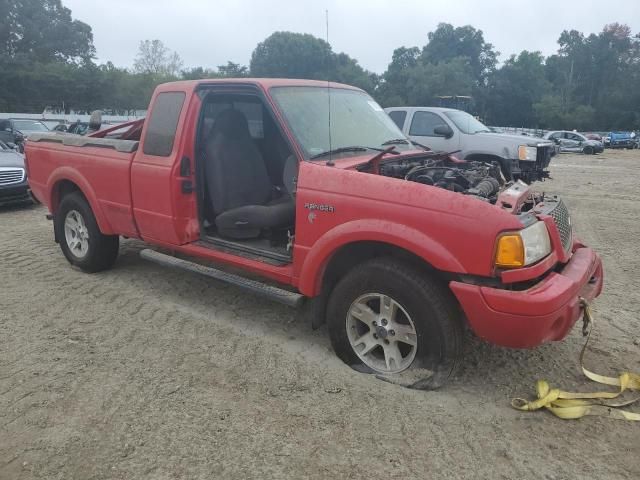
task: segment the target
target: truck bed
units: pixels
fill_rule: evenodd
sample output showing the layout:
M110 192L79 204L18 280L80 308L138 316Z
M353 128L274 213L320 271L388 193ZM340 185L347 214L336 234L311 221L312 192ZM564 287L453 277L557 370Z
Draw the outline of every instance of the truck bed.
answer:
M26 149L26 160L30 184L33 194L55 214L59 200L59 192L61 188L76 188L82 192L89 202L103 233L138 236L133 217L130 179L131 165L139 144L139 141L99 138L47 133L30 135Z
M38 133L29 135L29 141L39 143L58 143L66 146L83 147L93 147L114 149L119 152L126 153L132 153L138 150L139 141L102 138L98 138L87 136L81 136L65 134L45 133Z

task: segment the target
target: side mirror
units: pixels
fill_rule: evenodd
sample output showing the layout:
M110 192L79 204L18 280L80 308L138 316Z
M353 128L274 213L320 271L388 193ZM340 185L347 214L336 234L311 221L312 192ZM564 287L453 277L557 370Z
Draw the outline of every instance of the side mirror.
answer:
M452 137L454 133L452 129L448 125L442 124L444 125L439 125L434 128L434 134L445 137L447 139L451 138Z
M11 127L7 127L3 130L7 132L13 133L13 129Z
M6 143L6 145L10 148L14 150L18 150L16 149L18 148L16 144L14 143L8 142L10 143Z

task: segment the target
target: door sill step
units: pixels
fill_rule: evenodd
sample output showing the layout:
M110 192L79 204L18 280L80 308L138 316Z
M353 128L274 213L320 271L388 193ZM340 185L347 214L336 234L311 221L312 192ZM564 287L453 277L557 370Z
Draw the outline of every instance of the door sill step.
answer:
M261 247L254 246L241 241L228 240L208 235L203 241L206 245L207 243L230 251L234 251L250 255L254 258L264 260L277 265L285 265L291 263L291 255Z
M305 297L303 295L247 278L193 262L181 259L149 249L145 249L140 252L141 259L142 258L163 266L181 269L202 275L234 285L271 300L293 307L299 307L303 302Z

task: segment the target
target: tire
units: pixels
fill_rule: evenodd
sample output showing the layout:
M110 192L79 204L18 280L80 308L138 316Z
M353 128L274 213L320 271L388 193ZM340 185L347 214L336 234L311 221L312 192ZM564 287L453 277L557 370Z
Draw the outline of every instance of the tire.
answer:
M355 267L338 282L331 294L327 308L327 320L332 345L338 357L358 371L382 375L395 383L403 383L412 388L431 389L440 387L453 373L462 351L463 333L461 312L450 291L410 264L388 257L368 261ZM395 303L396 318L386 320L382 314L382 296L387 301ZM417 377L411 373L423 368L431 372L431 376ZM408 343L400 339L401 332L409 332L413 325L415 333L404 336ZM404 376L411 379L409 384L399 379ZM363 342L378 342L375 347ZM400 361L391 361L399 354ZM394 355L387 355L387 351L395 351ZM356 315L367 320L358 319ZM358 343L363 338L368 339Z
M595 154L595 149L592 147L585 147L583 151L583 153L588 155Z
M86 199L77 191L64 196L54 217L54 223L55 233L63 253L69 263L88 273L94 273L111 268L116 260L119 248L119 236L105 235L101 233L94 215ZM72 228L75 224L78 228Z

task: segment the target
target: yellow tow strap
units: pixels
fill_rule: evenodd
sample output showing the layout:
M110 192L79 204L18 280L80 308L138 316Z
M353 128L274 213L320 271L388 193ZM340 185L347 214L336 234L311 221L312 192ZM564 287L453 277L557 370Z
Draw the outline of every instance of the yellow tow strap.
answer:
M513 398L511 404L515 409L526 411L532 411L545 408L558 417L564 419L577 419L587 415L605 416L610 418L635 421L640 421L640 413L635 413L620 409L640 401L640 394L633 399L622 401L611 401L618 398L626 391L640 391L640 374L625 372L616 378L597 374L584 367L584 357L593 328L593 319L589 304L581 298L581 305L584 310L584 320L583 333L587 338L580 355L580 366L585 376L595 382L620 388L615 392L568 392L558 389L552 389L546 380L538 380L536 386L538 400L530 401L520 398Z

